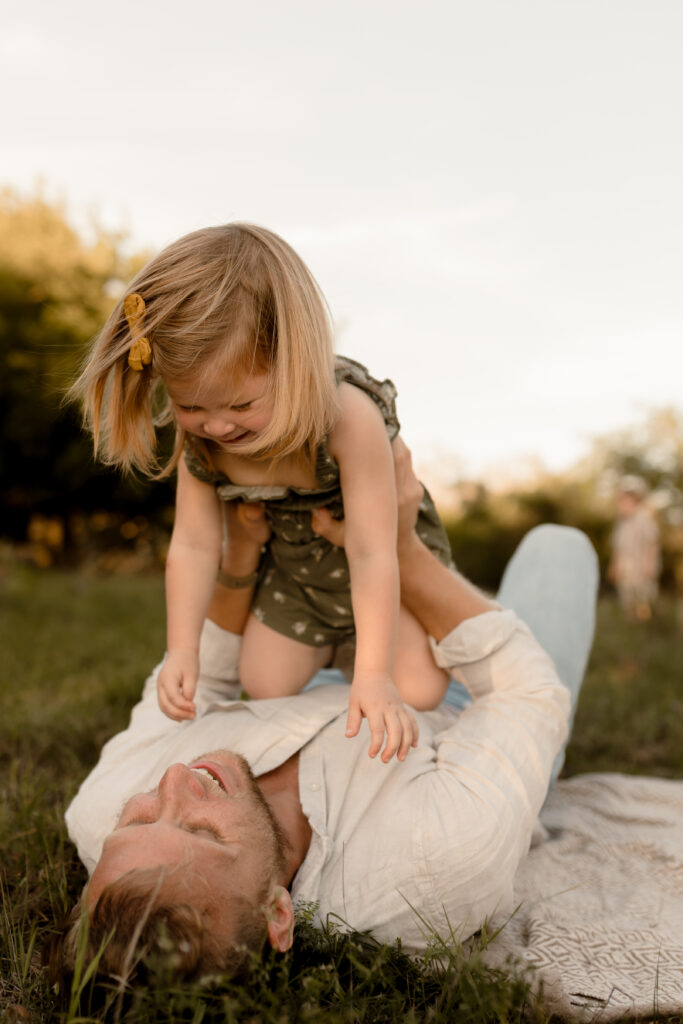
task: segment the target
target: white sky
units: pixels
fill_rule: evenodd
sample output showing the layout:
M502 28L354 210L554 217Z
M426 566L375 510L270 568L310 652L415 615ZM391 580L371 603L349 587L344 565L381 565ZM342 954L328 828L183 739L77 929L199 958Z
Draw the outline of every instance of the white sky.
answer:
M79 223L94 209L108 226L128 227L135 245L157 247L202 225L246 218L279 231L302 253L324 289L339 327L339 349L396 381L404 436L423 463L437 456L447 465L475 474L534 456L559 469L580 455L593 435L630 424L651 407L680 403L683 396L683 0L234 0L121 0L113 5L90 0L5 0L0 45L0 93L3 97L0 181L29 192L40 178L50 197L64 197Z

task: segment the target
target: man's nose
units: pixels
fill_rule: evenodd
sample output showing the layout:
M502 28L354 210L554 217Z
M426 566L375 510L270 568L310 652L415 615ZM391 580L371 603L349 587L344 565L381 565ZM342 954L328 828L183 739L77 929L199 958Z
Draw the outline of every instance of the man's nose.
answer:
M162 816L166 814L174 816L190 803L206 798L206 791L200 779L184 764L178 763L170 766L163 775L158 785L158 790Z

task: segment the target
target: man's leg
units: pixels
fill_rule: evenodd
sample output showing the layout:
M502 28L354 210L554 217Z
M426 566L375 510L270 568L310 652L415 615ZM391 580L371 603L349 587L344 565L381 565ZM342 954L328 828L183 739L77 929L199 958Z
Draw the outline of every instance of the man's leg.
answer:
M529 626L537 640L553 659L560 679L569 690L571 699L570 734L580 689L592 645L595 625L595 608L599 577L597 557L591 543L584 534L573 528L554 525L543 525L532 530L524 538L506 568L497 598L501 605L512 609ZM564 746L554 763L550 785L556 780L564 761Z

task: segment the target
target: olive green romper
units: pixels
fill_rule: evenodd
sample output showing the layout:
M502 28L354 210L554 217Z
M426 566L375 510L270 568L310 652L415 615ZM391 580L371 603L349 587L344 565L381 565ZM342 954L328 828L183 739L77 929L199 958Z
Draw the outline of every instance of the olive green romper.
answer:
M344 551L311 531L311 510L324 506L338 519L344 517L338 465L322 442L317 453L315 471L318 487L314 490L286 486L234 485L226 475L207 467L204 446L198 438L188 434L185 450L185 460L190 472L200 480L214 484L220 500L263 501L272 533L265 555L264 571L255 595L252 610L257 618L276 631L310 646L336 645L353 635L354 629L348 565ZM363 366L349 358L337 357L335 371L338 384L344 381L360 388L374 400L382 413L390 441L400 430L395 408L396 388L390 380L376 381ZM430 496L425 490L418 517L417 530L420 537L445 565L451 565L451 552L446 535Z

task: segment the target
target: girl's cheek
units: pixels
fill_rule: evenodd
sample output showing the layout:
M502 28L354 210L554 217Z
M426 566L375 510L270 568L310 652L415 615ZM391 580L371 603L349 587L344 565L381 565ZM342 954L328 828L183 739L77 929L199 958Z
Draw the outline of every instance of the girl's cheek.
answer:
M196 432L197 424L197 417L193 416L190 414L181 412L176 409L175 412L176 418L180 426L184 429L190 432Z

